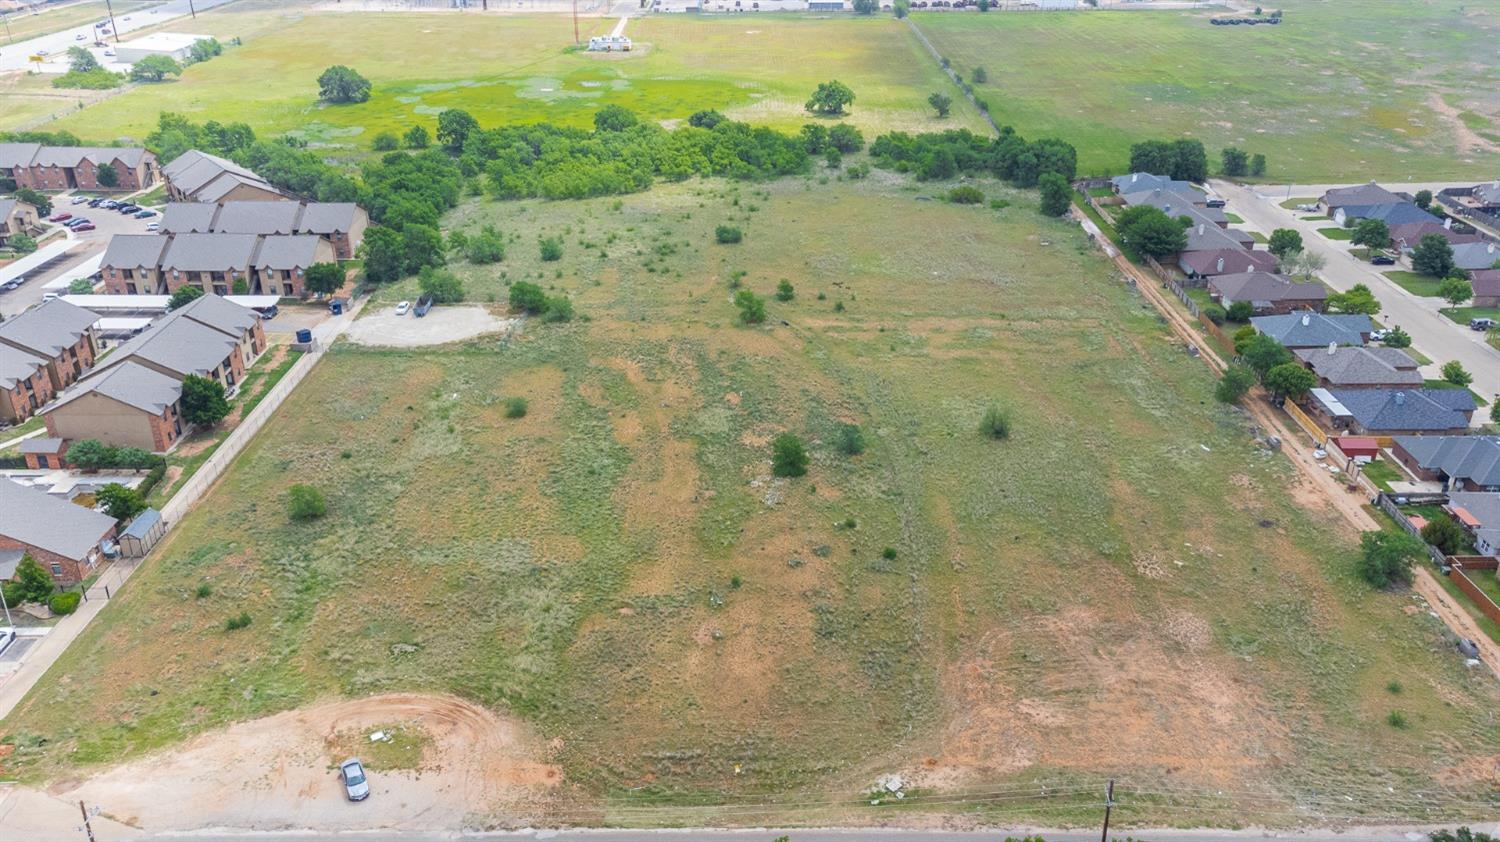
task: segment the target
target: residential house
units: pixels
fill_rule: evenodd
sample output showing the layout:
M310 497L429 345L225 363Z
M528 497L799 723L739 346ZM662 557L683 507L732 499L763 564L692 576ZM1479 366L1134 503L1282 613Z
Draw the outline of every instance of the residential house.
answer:
M1182 252L1188 252L1219 249L1237 249L1248 251L1253 248L1254 238L1248 233L1238 229L1228 228L1221 228L1206 219L1201 219L1186 229L1188 243Z
M1191 182L1171 179L1170 177L1141 172L1111 178L1111 184L1114 192L1119 195L1156 190L1163 190L1190 196L1200 191Z
M1379 388L1408 389L1421 387L1425 381L1415 360L1400 349L1369 346L1335 346L1327 348L1300 348L1293 354L1319 377L1319 386L1330 389L1347 388Z
M1125 202L1129 206L1146 205L1158 208L1171 217L1189 216L1194 222L1205 221L1215 224L1222 228L1228 227L1227 213L1222 208L1211 208L1204 205L1206 197L1199 193L1188 194L1162 189L1122 194Z
M1466 431L1476 406L1468 390L1446 389L1390 389L1386 388L1328 389L1319 387L1311 390L1307 403L1312 415L1331 431L1352 433L1358 435L1459 434Z
M17 424L27 419L52 398L54 392L48 375L47 359L16 348L4 347L0 349L0 420L10 424Z
M1459 435L1445 437L1423 436L1399 436L1394 439L1391 453L1412 475L1423 481L1440 482L1445 490L1500 492L1500 436L1479 436Z
M1392 246L1402 251L1408 251L1416 246L1425 235L1436 234L1444 237L1452 246L1463 243L1484 241L1481 235L1471 233L1464 234L1453 231L1450 227L1435 221L1424 221L1419 222L1388 225Z
M221 296L230 294L237 281L243 281L247 289L251 288L253 259L258 242L253 234L180 234L168 238L168 243L162 254L159 269L169 293L186 286L194 286L206 292Z
M0 478L0 575L7 579L14 578L17 564L27 553L50 573L55 584L66 587L76 584L92 573L104 558L104 545L114 539L116 527L115 519L86 507L52 496L43 491Z
M1383 204L1404 202L1402 197L1377 185L1374 181L1367 184L1329 189L1319 200L1319 205L1329 217L1334 217L1336 212L1347 207L1362 206L1366 207Z
M1490 268L1469 271L1473 294L1471 305L1475 307L1500 307L1500 269Z
M10 178L20 187L49 191L71 190L114 191L132 192L149 188L157 182L160 172L155 154L141 147L86 147L46 146L35 143L0 143L0 178ZM115 184L106 186L99 181L100 168L109 165L115 172Z
M1463 211L1471 211L1491 215L1500 215L1500 180L1477 184L1471 188L1448 189L1441 192L1440 197L1446 199L1450 205L1454 205Z
M45 360L52 392L60 391L75 381L94 364L97 348L94 326L100 317L91 311L54 299L32 308L0 324L0 354L9 355L13 349Z
M305 270L314 264L335 262L336 258L333 245L326 239L312 235L293 235L289 236L269 236L262 238L253 264L258 282L258 288L262 294L273 294L288 297L302 297L305 293Z
M1326 304L1327 292L1321 283L1295 283L1285 276L1266 272L1252 271L1217 275L1208 281L1209 293L1226 309L1239 301L1250 302L1256 314L1288 314L1295 310L1322 311Z
M1250 322L1258 331L1275 339L1288 348L1326 348L1329 344L1362 346L1366 343L1373 328L1370 318L1364 315L1329 315L1307 311L1301 311L1288 314L1253 317Z
M1178 268L1190 279L1198 280L1224 274L1258 272L1275 272L1278 267L1276 256L1266 251L1255 251L1236 248L1222 248L1197 251L1183 251L1178 256Z
M1388 225L1429 223L1438 221L1436 217L1407 201L1383 202L1366 205L1348 205L1337 208L1332 215L1333 220L1340 225L1349 225L1353 220L1372 219L1383 221Z
M40 216L35 206L17 199L0 197L0 245L6 245L12 236L31 233L39 227Z
M1470 242L1457 245L1452 247L1454 263L1460 269L1467 271L1496 268L1500 261L1500 248L1493 242Z
M185 319L218 331L231 338L238 344L245 370L249 368L253 362L268 347L262 320L255 311L215 295L203 295L169 313L155 323L158 327L179 319Z
M326 239L332 244L336 260L346 260L352 258L369 223L368 214L354 203L307 203L287 201L237 201L217 204L201 203L168 203L160 225L163 233L226 233L268 235L315 235Z
M226 159L196 150L189 150L161 169L166 178L169 196L173 201L218 203L222 201L287 199L284 194L254 172Z
M149 234L127 234L112 236L102 258L100 271L108 293L113 295L162 294L167 293L167 285L161 271L161 260L170 238Z
M66 468L65 455L69 442L62 439L47 437L32 437L21 442L16 448L23 457L28 470L49 470Z
M1480 555L1493 556L1500 555L1500 493L1490 492L1451 492L1445 508L1472 536L1476 550Z
M168 452L184 433L180 410L181 380L129 359L111 366L71 387L44 414L48 436L71 441L95 439L114 446L139 448L154 452Z

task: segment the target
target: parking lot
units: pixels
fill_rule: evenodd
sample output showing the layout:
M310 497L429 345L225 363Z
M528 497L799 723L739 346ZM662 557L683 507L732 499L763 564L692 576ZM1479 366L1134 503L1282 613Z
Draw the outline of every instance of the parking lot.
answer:
M42 289L47 282L68 276L73 268L102 253L114 235L148 233L147 224L160 221L160 215L147 219L138 219L101 208L90 208L86 204L72 205L72 196L61 194L53 198L53 215L64 213L86 218L95 225L95 230L77 233L65 230L64 235L73 246L67 253L68 259L49 264L45 269L27 275L20 289L0 292L0 313L7 318L18 314L40 302L46 290ZM44 245L58 241L54 238L45 241Z

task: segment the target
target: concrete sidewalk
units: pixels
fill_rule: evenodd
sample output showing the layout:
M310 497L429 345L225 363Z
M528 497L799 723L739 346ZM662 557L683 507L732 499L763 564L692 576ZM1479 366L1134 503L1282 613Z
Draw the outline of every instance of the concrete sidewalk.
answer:
M192 479L162 507L168 531L210 490L219 476L266 422L311 368L357 317L367 299L361 299L342 315L325 322L314 329L319 348L304 356L224 441L210 459L202 465ZM60 620L46 636L27 653L24 662L7 676L0 678L0 721L8 716L66 649L106 607L109 600L95 598L81 604L75 613ZM134 571L151 559L138 562L116 562L109 567L89 590L107 589L115 596Z

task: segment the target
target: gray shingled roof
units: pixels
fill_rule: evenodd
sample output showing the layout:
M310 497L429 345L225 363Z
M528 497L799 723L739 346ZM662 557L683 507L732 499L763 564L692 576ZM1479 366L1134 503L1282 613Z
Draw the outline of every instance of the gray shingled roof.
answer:
M1129 193L1159 189L1188 193L1196 192L1196 188L1189 181L1174 180L1167 176L1157 175L1141 172L1113 177L1111 181L1117 193Z
M139 165L148 152L142 147L88 147L42 146L32 161L32 165L67 167L75 167L86 159L96 164L109 163L117 160L126 167L133 168Z
M0 534L24 544L40 548L74 560L83 560L115 526L115 520L109 516L55 497L36 489L22 486L9 480L0 480Z
M77 342L100 318L96 313L54 298L0 324L0 343L21 348L51 359Z
M1322 198L1325 205L1332 209L1343 207L1359 205L1365 206L1403 201L1400 196L1374 183L1374 181L1367 184L1341 188L1334 188L1327 191Z
M293 234L297 229L297 222L301 208L300 203L289 201L267 200L263 201L232 201L221 204L213 230L221 232L255 234Z
M1205 207L1200 204L1207 199L1201 194L1191 195L1171 190L1155 189L1153 190L1123 193L1122 197L1128 205L1146 205L1159 208L1174 218L1185 214L1191 216L1196 220L1206 220L1217 224L1227 222L1227 215L1222 209Z
M1468 270L1487 269L1492 267L1500 258L1500 248L1493 243L1484 242L1458 244L1452 247L1455 264L1462 269Z
M4 220L8 218L14 210L18 203L17 199L6 197L0 197L0 220Z
M1383 221L1389 225L1422 223L1436 221L1436 217L1422 210L1412 203L1403 201L1370 204L1348 205L1343 206L1346 218L1375 219Z
M45 408L44 413L50 413L87 394L99 394L154 415L160 415L165 408L177 402L181 393L180 381L141 364L121 358L120 361L95 370L94 374L70 386L52 406Z
M1500 436L1399 436L1394 440L1416 460L1418 465L1425 470L1437 470L1455 479L1470 480L1484 487L1500 486Z
M0 143L0 168L11 169L29 165L41 148L41 143Z
M1237 247L1194 251L1184 251L1179 255L1178 264L1186 273L1208 275L1256 271L1272 272L1278 267L1275 256L1268 252L1243 249Z
M210 203L188 202L168 203L163 212L160 224L163 232L172 233L199 233L212 231L214 220L218 206Z
M1474 197L1487 204L1500 204L1500 180L1484 183L1475 186L1473 190Z
M298 232L314 234L347 233L352 230L356 218L357 205L353 203L309 203L305 207L297 228Z
M1448 504L1453 507L1461 507L1470 513L1480 524L1480 528L1494 529L1500 527L1500 493L1492 492L1458 492L1449 492Z
M1253 271L1218 275L1209 282L1209 286L1231 301L1274 302L1292 301L1297 302L1321 302L1326 300L1326 289L1319 283L1294 283L1285 276L1267 272Z
M1233 229L1224 229L1207 219L1188 211L1173 215L1195 217L1195 223L1187 229L1187 246L1183 251L1198 251L1214 249L1239 248L1248 250L1253 243L1253 238L1244 232Z
M246 330L252 328L258 318L253 310L212 294L205 294L171 312L165 319L185 318L216 329L237 339L241 337Z
M65 442L61 438L39 437L34 437L21 442L17 449L22 454L32 453L41 454L55 454L61 451Z
M229 160L194 149L186 152L162 168L162 172L178 189L188 193L193 193L226 172L239 174L256 181L264 181L256 173Z
M169 241L167 237L151 234L125 234L112 236L102 259L101 266L134 269L143 267L154 268L159 264L163 250Z
M253 264L258 268L278 270L286 270L311 266L317 261L317 251L322 239L315 235L293 235L289 236L264 236Z
M1325 347L1331 342L1337 345L1364 345L1363 335L1372 332L1372 323L1367 315L1328 315L1306 311L1288 314L1253 317L1250 323L1260 332L1276 339L1288 348Z
M100 371L138 357L183 376L190 374L204 375L218 367L237 345L237 340L215 329L188 319L165 319L120 346L87 376L86 380L96 377Z
M1331 353L1325 348L1306 348L1295 351L1296 356L1311 366L1313 371L1334 386L1380 385L1420 387L1425 380L1418 370L1416 361L1400 349L1383 347L1361 347L1341 346Z
M192 233L174 235L161 260L163 270L206 271L226 271L230 269L244 269L252 264L257 238L249 234Z
M14 347L0 346L0 389L9 390L14 389L18 383L29 379L48 363L46 359Z
M1474 297L1500 296L1500 269L1482 269L1472 271L1470 275L1472 290Z
M1472 412L1476 406L1468 390L1450 389L1445 390L1365 388L1361 389L1333 389L1327 390L1367 432L1394 431L1446 430L1464 427L1469 422L1463 412Z
M279 190L257 177L246 176L231 172L225 172L191 193L196 198L205 202L217 202L237 187L247 185L278 194Z

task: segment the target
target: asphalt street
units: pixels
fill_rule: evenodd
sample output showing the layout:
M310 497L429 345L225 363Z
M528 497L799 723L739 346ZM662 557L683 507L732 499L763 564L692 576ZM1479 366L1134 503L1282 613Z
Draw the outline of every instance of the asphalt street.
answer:
M94 21L62 31L29 39L0 47L0 72L24 70L33 65L27 59L45 49L49 61L65 62L67 48L77 45L91 46L95 39ZM168 0L162 4L145 9L133 10L127 15L117 14L114 19L120 36L147 27L156 26L190 14L190 0ZM234 0L191 0L191 6L200 12L226 4ZM113 45L116 39L112 35L107 42ZM106 19L102 11L99 20ZM81 41L77 35L85 36Z

